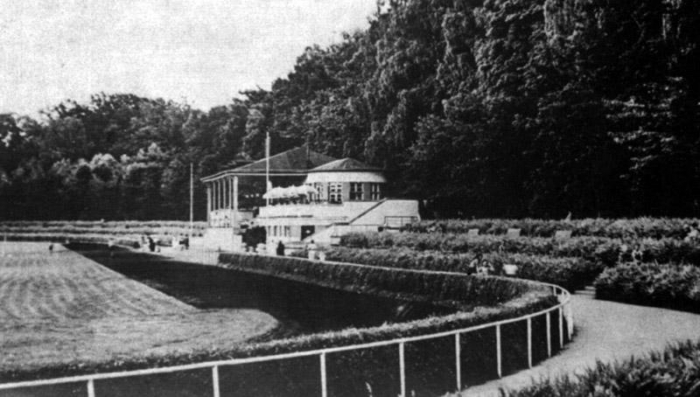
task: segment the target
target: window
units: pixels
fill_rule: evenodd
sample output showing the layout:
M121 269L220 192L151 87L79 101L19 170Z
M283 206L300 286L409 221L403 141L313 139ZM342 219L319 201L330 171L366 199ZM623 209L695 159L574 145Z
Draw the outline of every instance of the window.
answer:
M329 202L332 203L342 203L342 183L330 183L329 186Z
M354 201L360 201L364 200L363 189L363 184L361 183L352 183L351 181L350 186L350 191L349 200Z
M284 237L291 237L291 226L284 226Z
M324 184L316 182L318 183L314 183L314 187L316 191L316 193L314 199L317 201L319 201L323 199L323 195L322 195Z
M371 183L370 186L370 200L373 201L377 201L381 199L381 195L380 184L378 183Z

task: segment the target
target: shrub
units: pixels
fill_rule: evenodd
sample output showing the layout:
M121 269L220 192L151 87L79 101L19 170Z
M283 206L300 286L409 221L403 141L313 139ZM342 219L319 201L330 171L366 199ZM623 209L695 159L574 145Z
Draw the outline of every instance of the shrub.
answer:
M530 291L545 291L544 287L524 281L494 277L483 277L415 271L349 264L319 262L287 257L275 257L239 254L222 254L219 261L221 265L230 268L280 277L358 292L369 292L397 298L428 300L447 303L455 303L461 306L467 301L470 305L492 305L506 302Z
M554 239L537 237L527 238L510 238L503 236L479 236L471 237L464 234L456 234L389 233L354 233L341 237L341 246L356 248L379 248L404 247L416 250L437 250L455 253L489 253L493 252L551 256L558 257L580 257L612 267L621 259L625 261L631 260L630 254L634 246L640 245L644 261L673 262L700 265L700 244L667 238L663 239L624 240L599 237L578 237L559 241Z
M592 236L612 238L672 238L676 239L683 238L686 234L685 225L697 223L699 219L668 218L603 219L599 218L593 219L589 218L577 220L512 219L487 219L465 220L452 219L444 220L428 220L415 223L405 226L404 230L411 232L424 233L431 231L441 231L451 233L465 233L471 229L478 229L481 234L505 234L509 228L519 228L523 235L533 237L552 237L558 230L571 230L573 236Z
M613 268L606 269L595 282L597 298L637 304L665 307L700 312L700 268L688 265L646 263L640 264L626 263Z
M106 222L96 221L5 221L0 223L0 234L43 234L47 233L76 235L81 234L88 234L93 235L104 234L116 236L123 235L133 235L154 234L171 236L176 235L184 235L190 233L189 222L179 221L110 221ZM206 222L193 222L193 234L201 236L206 228Z
M513 397L554 396L559 397L618 396L654 396L658 397L697 396L700 392L700 342L687 341L667 348L662 352L649 354L649 356L632 358L626 361L606 364L600 362L593 368L580 375L539 380L532 385L517 391L502 391L502 396Z
M518 266L517 277L532 280L556 284L568 290L574 290L579 289L591 283L604 268L603 264L581 258L569 257L554 257L522 254L500 253L491 253L483 255L483 259L493 264L495 268L500 269L506 264L513 264ZM342 247L335 247L325 251L327 260L341 262L410 269L457 272L469 273L468 264L477 256L474 254L453 254L436 251L416 251L405 248L383 249L354 249ZM299 257L304 257L303 252L298 252Z
M133 235L112 236L105 234L89 235L91 234L79 234L75 235L66 233L32 233L30 234L12 234L4 236L9 241L23 241L52 242L63 243L67 241L71 243L92 244L97 244L106 245L111 241L118 245L134 248L140 248L139 236Z

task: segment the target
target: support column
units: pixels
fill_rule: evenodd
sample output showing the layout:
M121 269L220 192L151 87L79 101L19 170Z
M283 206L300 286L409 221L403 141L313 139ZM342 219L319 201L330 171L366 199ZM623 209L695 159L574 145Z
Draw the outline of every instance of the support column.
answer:
M230 191L231 187L229 178L225 178L224 181L225 192L224 194L225 198L224 199L225 207L229 210L231 206L230 203L230 195L231 197Z
M218 210L221 208L221 182L222 181L218 180L216 182L216 193L215 210L219 211Z
M231 177L227 178L227 190L228 200L227 207L229 211L229 225L232 229L234 226L233 203L233 185Z
M218 183L215 179L212 183L212 191L213 195L212 206L212 211L216 211L217 209L218 194L218 190L217 185L218 187Z
M211 189L211 184L208 183L206 186L207 200L207 226L211 228L211 217L212 205L211 198L212 194Z
M233 206L234 214L237 215L238 209L238 177L234 175L233 180Z

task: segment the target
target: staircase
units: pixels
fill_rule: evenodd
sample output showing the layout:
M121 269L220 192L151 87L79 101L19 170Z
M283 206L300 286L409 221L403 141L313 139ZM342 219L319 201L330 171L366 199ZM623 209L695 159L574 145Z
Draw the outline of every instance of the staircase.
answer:
M574 292L578 295L581 295L588 296L592 299L595 299L595 295L596 291L595 287L592 285L588 285L584 289Z

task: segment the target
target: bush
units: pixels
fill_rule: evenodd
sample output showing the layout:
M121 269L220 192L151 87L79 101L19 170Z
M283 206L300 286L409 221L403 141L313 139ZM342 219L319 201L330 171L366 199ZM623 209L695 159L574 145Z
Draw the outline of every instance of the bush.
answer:
M700 395L700 342L689 341L666 348L662 353L652 353L645 357L632 358L626 361L607 364L599 363L595 367L581 375L539 380L532 385L518 391L502 391L503 396L514 397L554 396L559 397L618 396L654 396L658 397L695 396Z
M0 223L0 234L30 234L68 234L72 235L87 234L94 235L105 234L114 236L127 235L133 235L154 234L172 236L189 234L189 222L179 221L111 221L106 222L96 221L5 221ZM193 222L193 235L202 236L207 224L203 222Z
M611 219L589 219L575 220L511 219L487 219L465 220L450 219L446 220L427 220L408 225L403 229L410 232L425 233L432 231L441 231L451 233L465 233L471 229L478 229L481 234L505 234L509 228L519 228L524 236L537 237L552 237L558 230L571 230L573 236L593 236L611 238L671 238L678 239L686 236L685 225L697 223L699 219L679 218L655 218Z
M513 264L518 266L518 272L516 276L520 278L556 284L570 291L582 288L594 281L604 268L602 264L581 258L569 257L557 257L504 253L490 253L483 255L483 259L493 264L495 268L500 269L506 264ZM416 251L405 248L391 249L354 249L342 247L335 247L325 251L327 260L332 261L399 268L469 273L468 264L477 256L474 254L447 254L437 251ZM302 257L303 253L297 254Z
M663 239L622 240L599 237L579 237L563 240L537 237L525 238L510 238L503 236L479 236L471 237L464 234L455 234L388 233L354 233L341 237L341 246L356 248L379 248L404 247L419 251L426 250L436 250L457 253L518 253L532 255L541 255L557 257L579 257L608 266L614 266L620 261L630 261L632 249L639 244L644 261L687 263L700 265L700 246L695 243L667 238Z
M700 312L700 268L694 266L684 265L648 263L638 264L627 263L604 271L595 282L597 298L644 305L656 306Z
M12 234L4 236L9 241L22 241L64 243L68 240L70 243L93 244L107 245L112 242L118 245L134 248L140 248L139 236L131 235L112 236L104 234L91 235L87 234L79 234L75 235L64 233L34 233L30 234Z
M329 263L286 257L275 257L240 254L222 254L219 261L221 265L229 268L306 282L363 293L373 293L394 298L414 300L429 300L435 303L445 303L464 307L465 302L468 306L477 305L495 305L511 300L526 293L536 291L542 292L547 289L537 284L519 280L494 277L483 277L449 274L439 274L419 271L409 272L402 269L392 269L351 264Z

